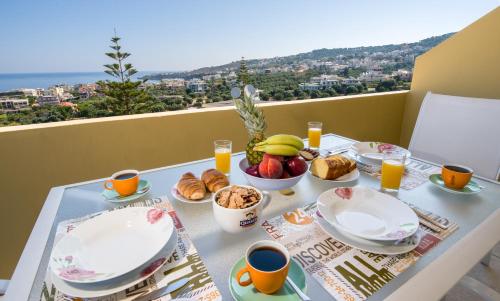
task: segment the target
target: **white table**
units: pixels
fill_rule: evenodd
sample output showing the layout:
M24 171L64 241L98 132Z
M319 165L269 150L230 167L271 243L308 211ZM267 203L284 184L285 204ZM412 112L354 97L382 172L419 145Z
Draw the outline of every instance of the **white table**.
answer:
M448 218L458 223L460 228L450 236L427 253L418 261L367 300L436 300L440 298L500 240L500 184L479 179L474 179L485 188L480 194L467 196L451 194L438 189L428 182L410 191L400 190L399 197L403 200ZM152 196L169 196L181 220L185 226L225 301L231 299L227 283L230 265L243 255L244 251L253 241L271 238L258 226L244 234L234 235L223 232L213 219L211 204L190 205L175 201L169 193L170 189L182 174L189 171L199 174L204 170L214 166L213 158L141 172L142 177L152 182ZM48 196L17 266L6 295L6 300L40 300L41 288L53 242L55 227L61 221L108 209L115 205L104 201L100 193L103 188L102 179L93 181L52 188ZM295 195L285 196L273 191L271 204L264 212L264 218L270 218L315 201L319 193L337 185L319 181L307 175L294 187ZM315 280L307 276L308 294L315 300L328 300L332 299ZM245 154L233 154L231 179L231 183L246 183L244 176L239 170L238 163ZM343 144L353 140L329 134L322 137L322 146L329 147ZM362 173L356 184L375 188L379 188L379 180Z

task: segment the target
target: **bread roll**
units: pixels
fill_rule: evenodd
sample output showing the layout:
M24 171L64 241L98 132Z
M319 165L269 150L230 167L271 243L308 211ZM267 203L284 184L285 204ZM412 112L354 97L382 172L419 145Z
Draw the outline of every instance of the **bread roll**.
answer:
M322 179L329 180L333 180L338 178L353 171L356 167L356 162L343 156L339 155L334 155L326 158L321 157L314 159L311 165L311 173L316 176Z

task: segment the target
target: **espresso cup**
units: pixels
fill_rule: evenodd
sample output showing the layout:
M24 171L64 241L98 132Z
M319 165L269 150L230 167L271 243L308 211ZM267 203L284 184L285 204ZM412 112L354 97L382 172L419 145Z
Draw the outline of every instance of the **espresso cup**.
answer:
M121 196L128 196L134 194L137 190L139 182L139 175L138 177L139 172L136 170L125 170L114 173L111 178L105 181L104 184L105 189L110 190L114 190Z
M224 231L231 233L240 233L256 226L262 214L262 210L269 204L269 197L254 187L242 185L235 185L241 187L250 188L256 191L259 195L260 199L257 203L250 207L241 209L235 209L223 207L217 203L217 196L226 189L231 189L232 186L228 186L221 189L214 193L212 199L212 204L214 216L216 221Z
M455 189L461 189L465 187L469 182L473 174L473 170L472 169L462 165L452 164L446 164L442 166L442 171L441 175L443 179L445 186Z
M259 291L265 294L272 294L278 291L283 285L287 278L290 262L290 256L288 250L282 245L276 242L267 240L263 240L252 244L247 250L245 256L245 267L239 270L235 278L240 286L247 286L253 283L254 287ZM247 272L249 276L248 280L242 280L241 278Z

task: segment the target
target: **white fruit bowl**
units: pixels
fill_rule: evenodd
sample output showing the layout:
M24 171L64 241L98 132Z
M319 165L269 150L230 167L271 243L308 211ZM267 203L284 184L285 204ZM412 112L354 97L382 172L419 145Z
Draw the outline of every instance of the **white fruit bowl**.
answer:
M239 166L241 171L245 176L247 180L251 185L258 189L268 191L279 190L283 190L292 187L298 183L307 171L301 175L284 179L272 179L256 177L248 174L244 171L249 167L248 161L247 163L246 157L240 161Z

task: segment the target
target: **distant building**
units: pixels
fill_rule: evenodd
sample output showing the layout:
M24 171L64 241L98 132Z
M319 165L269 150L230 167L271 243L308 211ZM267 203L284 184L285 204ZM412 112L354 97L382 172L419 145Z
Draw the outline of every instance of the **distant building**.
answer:
M333 75L320 75L322 76L312 77L310 81L312 83L316 83L320 85L322 89L327 89L339 84L339 79L337 76Z
M49 88L45 95L51 95L55 96L59 98L62 98L65 92L63 87L54 86Z
M42 105L40 106L47 105L58 105L60 104L60 100L57 96L53 95L42 95L37 98L37 104Z
M39 89L20 89L21 92L26 96L31 96L35 97L39 96L43 94L43 90Z
M401 69L398 70L393 72L392 75L394 77L398 77L402 80L406 81L410 81L412 77L412 72L407 70Z
M200 93L204 92L207 88L207 85L205 81L198 79L195 78L187 82L186 87L188 89L195 93Z
M320 85L317 83L300 83L299 86L300 89L304 91L315 91L320 90L322 89Z
M0 99L0 110L3 112L18 111L29 107L29 103L28 99Z
M172 88L170 89L177 88L183 88L185 85L185 80L181 78L175 78L171 79L162 79L160 83L160 86L167 88Z
M361 81L370 82L375 82L383 80L387 78L388 78L388 76L380 72L374 71L366 71L368 72L363 72L359 77L358 79Z
M71 102L64 101L66 102L60 102L60 104L59 105L63 107L70 107L74 112L77 108L77 105Z
M221 79L221 74L217 73L218 74L214 74L206 75L202 76L202 79L206 81Z
M357 85L361 83L360 80L356 79L351 77L352 78L347 78L342 80L342 84L345 85Z

